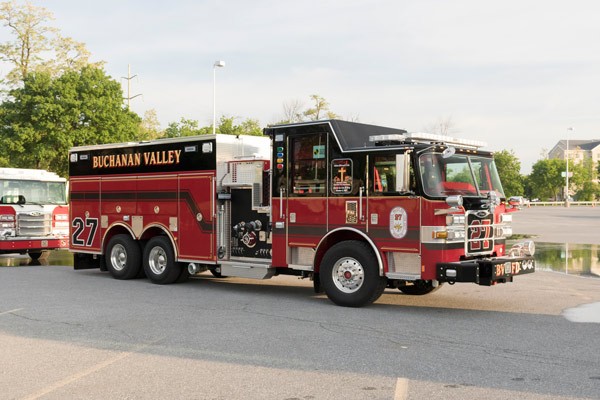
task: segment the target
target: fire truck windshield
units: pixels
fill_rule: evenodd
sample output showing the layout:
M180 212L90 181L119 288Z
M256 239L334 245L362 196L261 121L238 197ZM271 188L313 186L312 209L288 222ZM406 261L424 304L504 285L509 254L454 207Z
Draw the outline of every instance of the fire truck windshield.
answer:
M425 194L430 197L444 197L452 195L473 196L486 196L490 191L494 191L500 197L505 197L495 164L493 159L479 156L472 156L457 154L445 158L439 153L426 153L419 157L419 170Z
M66 182L51 182L45 181L23 180L2 179L0 182L0 204L55 204L62 205L66 204Z

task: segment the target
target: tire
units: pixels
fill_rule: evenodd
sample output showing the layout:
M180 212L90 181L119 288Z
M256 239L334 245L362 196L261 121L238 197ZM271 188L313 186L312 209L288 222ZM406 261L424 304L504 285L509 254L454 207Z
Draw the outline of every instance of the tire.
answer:
M175 261L174 253L169 240L163 236L158 236L149 240L144 248L143 265L147 277L152 283L159 284L170 284L176 282L182 272L182 265Z
M127 234L117 234L110 239L107 246L105 260L105 264L107 269L113 278L123 280L135 278L139 274L141 267L141 250L138 242L134 240Z
M44 259L48 257L49 253L49 251L37 251L35 252L29 252L28 254L31 259L35 261L39 260L40 259Z
M416 280L413 285L399 286L398 289L403 293L409 295L415 295L419 296L428 294L433 292L437 290L442 286L441 282L437 287L433 287L430 281Z
M387 283L386 278L379 275L379 269L373 251L366 243L358 241L345 241L335 245L328 250L322 261L319 275L322 287L330 300L339 306L354 307L360 307L373 303L382 295Z

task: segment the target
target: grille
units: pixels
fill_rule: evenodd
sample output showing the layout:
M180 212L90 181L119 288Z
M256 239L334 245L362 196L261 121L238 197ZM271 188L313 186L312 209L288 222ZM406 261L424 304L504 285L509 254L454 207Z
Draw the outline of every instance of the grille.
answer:
M52 215L48 213L43 213L34 212L30 213L21 213L17 214L17 236L46 236L51 234L52 228Z
M493 214L486 211L467 211L467 227L466 256L491 254L493 252L495 237L493 222Z

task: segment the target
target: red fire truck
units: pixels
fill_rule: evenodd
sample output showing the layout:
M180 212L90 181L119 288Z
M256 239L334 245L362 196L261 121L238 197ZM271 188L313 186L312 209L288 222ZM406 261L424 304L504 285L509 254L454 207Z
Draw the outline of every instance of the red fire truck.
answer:
M43 170L12 168L0 168L0 254L14 253L27 254L36 261L48 250L68 248L69 228L69 218L68 214L66 180L54 173Z
M264 137L248 136L210 135L72 148L70 154L71 244L75 269L98 268L109 271L117 280L144 276L154 283L163 284L186 280L189 275L209 270L215 275L263 279L284 274L312 278L316 292L324 291L334 303L345 306L362 306L377 300L387 286L415 296L431 292L444 283L469 282L488 286L512 281L514 276L534 272L534 244L528 240L506 249L506 240L511 234L511 214L523 203L521 198L505 198L492 153L479 150L483 143L338 120L327 120L268 127Z

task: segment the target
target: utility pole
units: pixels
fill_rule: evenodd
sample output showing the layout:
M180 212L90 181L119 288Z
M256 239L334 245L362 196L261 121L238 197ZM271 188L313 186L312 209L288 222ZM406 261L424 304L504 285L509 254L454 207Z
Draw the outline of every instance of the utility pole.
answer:
M137 94L133 96L130 95L131 85L131 80L136 77L137 77L137 74L132 76L131 75L131 67L129 63L128 65L128 76L126 77L122 77L122 79L126 79L127 81L127 97L123 98L128 101L127 102L127 107L129 110L130 106L130 101L135 98L142 95L143 94Z

